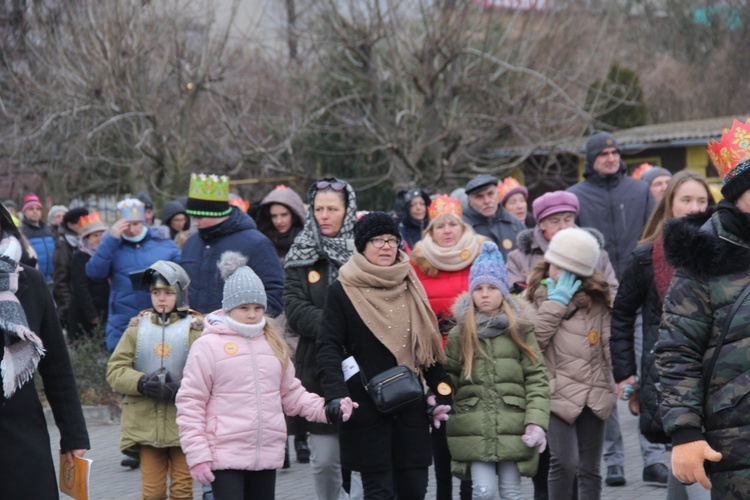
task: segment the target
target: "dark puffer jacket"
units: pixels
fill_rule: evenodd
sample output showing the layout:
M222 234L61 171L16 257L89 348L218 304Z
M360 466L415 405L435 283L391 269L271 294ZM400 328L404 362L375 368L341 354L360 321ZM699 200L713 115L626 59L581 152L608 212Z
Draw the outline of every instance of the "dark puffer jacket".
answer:
M725 491L738 476L742 476L742 484L747 485L750 475L750 396L750 300L746 300L737 312L726 337L707 388L704 383L704 368L711 360L727 316L742 291L750 282L750 241L744 241L724 228L717 213L708 212L670 221L665 228L665 257L676 269L664 302L664 314L655 353L662 394L661 412L665 430L675 445L705 439L712 448L723 454L721 462L708 462L714 491Z
M282 295L284 284L284 274L274 248L270 240L257 230L255 223L248 215L233 207L229 218L219 224L206 229L201 229L187 240L182 251L182 266L191 278L190 291L190 306L201 313L207 314L221 308L224 282L216 265L224 251L236 251L248 257L247 265L256 273L263 283L267 296L267 313L274 318L283 311Z
M654 200L646 183L626 176L624 163L616 175L603 176L594 171L589 165L584 172L585 180L566 189L577 196L580 206L577 222L580 227L592 227L602 232L605 238L605 248L608 253L617 278L621 279L630 256L641 236L644 227L654 208Z
M653 262L653 243L646 243L636 247L626 268L616 297L612 315L612 324L610 344L612 356L614 378L618 383L637 372L635 352L634 327L638 310L642 307L643 323L643 347L642 351L639 395L640 417L640 430L649 441L657 443L666 443L670 441L664 432L659 407L661 396L658 389L659 380L654 357L653 348L658 338L663 305L655 288Z

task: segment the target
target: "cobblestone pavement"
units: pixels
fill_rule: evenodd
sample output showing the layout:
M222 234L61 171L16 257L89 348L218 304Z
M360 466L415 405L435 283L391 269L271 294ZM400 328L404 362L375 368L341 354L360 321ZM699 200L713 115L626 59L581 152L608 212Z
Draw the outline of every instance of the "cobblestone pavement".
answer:
M135 500L140 498L140 471L127 469L119 465L122 457L118 450L119 424L113 423L97 424L92 422L89 427L92 448L85 457L93 459L91 478L91 500ZM604 486L602 498L614 500L663 500L666 496L666 489L644 484L641 479L642 464L636 431L636 419L630 415L625 404L620 403L619 409L622 428L625 443L627 484L622 487L610 487ZM277 499L290 500L314 500L315 496L309 465L296 463L292 451L292 465L290 469L277 471ZM55 425L49 426L54 457L58 447L59 437ZM533 488L529 479L524 478L523 483L524 496L528 499L533 499ZM427 499L435 498L434 481L431 473ZM200 486L196 483L195 498L200 499ZM458 499L458 481L454 481L455 492L453 497ZM665 460L668 465L669 455L665 454ZM606 468L602 465L603 476Z

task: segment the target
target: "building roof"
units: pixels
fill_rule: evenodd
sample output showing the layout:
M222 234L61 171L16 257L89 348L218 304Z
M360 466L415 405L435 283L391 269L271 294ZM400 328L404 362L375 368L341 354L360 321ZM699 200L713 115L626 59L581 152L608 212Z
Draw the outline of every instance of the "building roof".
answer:
M731 128L734 119L744 122L750 117L750 113L745 114L642 126L613 132L621 149L626 152L664 147L672 147L700 145L704 146L711 139L720 139L724 129ZM565 153L572 154L582 154L585 148L586 137L571 141L550 141L534 145L505 147L496 149L491 153L496 157L526 157L532 155L544 155Z
M704 145L711 139L719 139L725 129L731 128L734 119L744 122L750 114L728 116L669 123L641 126L612 133L617 139L620 146L623 150L638 149L649 149L654 147Z

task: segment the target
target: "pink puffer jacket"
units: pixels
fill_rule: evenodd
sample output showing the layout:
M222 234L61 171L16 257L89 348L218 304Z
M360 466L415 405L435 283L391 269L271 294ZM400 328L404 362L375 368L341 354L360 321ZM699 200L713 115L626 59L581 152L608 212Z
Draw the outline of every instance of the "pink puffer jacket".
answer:
M180 441L190 467L203 462L211 462L211 469L256 470L277 469L283 466L287 432L284 414L302 416L313 422L325 422L324 400L320 396L307 392L296 377L293 364L289 362L284 373L280 362L263 333L251 338L244 337L230 329L223 321L223 311L217 311L206 316L204 334L192 345L176 400Z

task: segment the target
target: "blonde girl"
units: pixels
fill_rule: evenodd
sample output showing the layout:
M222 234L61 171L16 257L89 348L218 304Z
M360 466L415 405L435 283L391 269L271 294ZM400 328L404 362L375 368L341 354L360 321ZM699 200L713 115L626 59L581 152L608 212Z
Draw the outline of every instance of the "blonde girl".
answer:
M448 444L453 460L460 463L458 474L469 472L472 480L472 496L476 499L491 499L496 497L495 483L502 499L521 499L521 476L533 476L536 472L539 450L544 450L546 443L545 431L549 418L549 387L547 374L533 331L533 312L527 304L510 296L506 270L501 253L493 242L484 242L482 252L471 267L469 292L460 296L453 309L458 324L449 334L445 365L455 386L454 411L447 425Z

